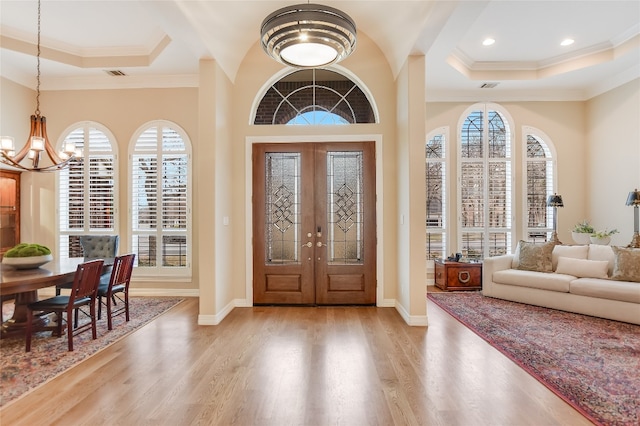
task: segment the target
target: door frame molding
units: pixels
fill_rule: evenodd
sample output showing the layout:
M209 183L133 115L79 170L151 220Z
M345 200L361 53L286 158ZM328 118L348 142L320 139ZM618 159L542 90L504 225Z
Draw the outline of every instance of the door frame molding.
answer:
M356 135L319 135L275 136L249 136L245 138L245 279L245 301L244 306L249 307L253 306L253 222L252 199L253 192L252 145L258 143L310 143L333 142L374 142L375 148L376 188L376 234L377 238L376 257L376 278L377 282L376 295L376 307L395 307L395 299L384 299L384 249L383 228L384 220L383 207L384 203L382 155L382 134L358 134Z

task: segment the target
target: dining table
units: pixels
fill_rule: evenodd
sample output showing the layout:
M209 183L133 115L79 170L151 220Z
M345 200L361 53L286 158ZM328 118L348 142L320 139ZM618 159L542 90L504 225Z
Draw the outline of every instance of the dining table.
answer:
M4 338L16 336L24 336L27 322L27 305L38 300L38 290L45 288L73 282L74 276L78 265L89 259L82 258L55 259L37 268L27 269L20 269L4 264L0 264L0 296L15 295L15 307L12 316L2 323L0 338ZM34 328L43 330L47 325L49 320L47 316L34 317Z

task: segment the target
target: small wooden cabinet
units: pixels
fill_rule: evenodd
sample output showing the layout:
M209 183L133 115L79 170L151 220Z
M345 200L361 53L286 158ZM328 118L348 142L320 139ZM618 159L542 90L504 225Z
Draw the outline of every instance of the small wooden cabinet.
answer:
M0 260L6 251L16 245L20 242L20 172L16 172L7 170L0 170Z
M482 290L482 263L470 263L435 260L435 286L445 291L452 290Z

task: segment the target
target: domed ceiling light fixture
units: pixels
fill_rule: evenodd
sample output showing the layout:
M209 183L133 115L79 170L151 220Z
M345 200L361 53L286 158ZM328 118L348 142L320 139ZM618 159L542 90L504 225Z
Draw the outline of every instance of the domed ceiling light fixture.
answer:
M299 68L311 68L325 66L336 63L346 58L356 49L356 26L354 22L346 13L334 8L316 4L300 4L279 9L272 13L264 19L261 25L261 43L265 52L274 59L286 65Z
M36 103L35 113L31 117L31 125L29 138L23 147L16 155L13 138L9 136L0 136L0 161L4 164L25 171L45 172L58 171L68 166L71 160L79 160L83 157L81 150L77 150L74 143L66 143L63 150L57 154L49 141L46 131L46 118L40 114L40 59L41 49L40 45L41 33L41 2L38 0L37 13L37 70ZM43 150L48 158L41 163Z

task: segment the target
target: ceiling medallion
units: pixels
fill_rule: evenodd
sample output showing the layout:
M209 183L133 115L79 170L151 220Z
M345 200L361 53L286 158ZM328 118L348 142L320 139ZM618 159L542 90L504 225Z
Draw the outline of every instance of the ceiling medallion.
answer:
M265 18L261 25L261 44L266 53L276 60L286 65L299 68L311 68L325 66L336 63L346 58L356 49L356 27L354 21L345 13L337 9L317 4L300 4L279 9Z

